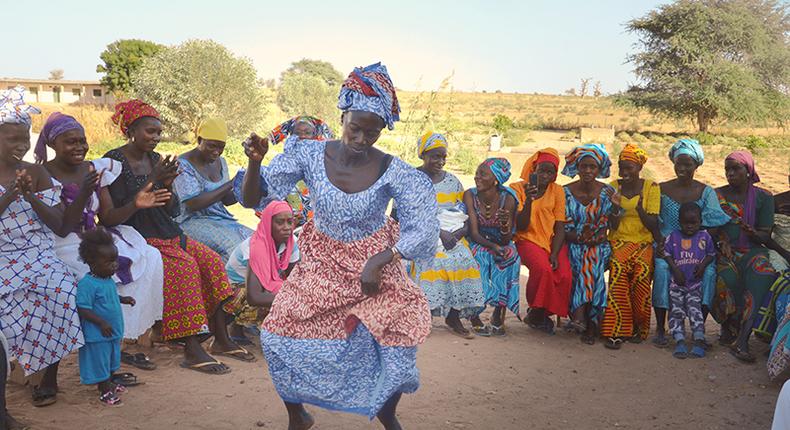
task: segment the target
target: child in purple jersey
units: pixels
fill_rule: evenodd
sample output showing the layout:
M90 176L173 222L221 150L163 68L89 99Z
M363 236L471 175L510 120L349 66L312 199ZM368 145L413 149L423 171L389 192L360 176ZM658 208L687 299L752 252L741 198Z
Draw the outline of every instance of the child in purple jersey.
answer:
M689 354L685 341L685 319L688 318L694 341L691 356L696 358L704 357L704 319L701 308L702 294L702 278L706 267L713 262L716 252L713 240L707 231L701 230L701 208L694 202L688 202L680 206L679 215L680 230L672 233L665 239L664 258L667 262L672 275L669 287L670 299L670 310L669 325L670 333L676 341L676 347L673 356L680 359L688 358Z

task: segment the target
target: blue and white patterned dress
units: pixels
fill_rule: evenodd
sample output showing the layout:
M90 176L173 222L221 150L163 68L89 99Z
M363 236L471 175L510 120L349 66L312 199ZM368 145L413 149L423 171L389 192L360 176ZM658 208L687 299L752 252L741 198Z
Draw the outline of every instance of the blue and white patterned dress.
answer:
M19 195L0 216L0 330L8 341L10 357L17 359L26 375L33 374L57 362L84 343L76 306L76 281L67 266L56 257L54 250L54 233L42 223L27 201ZM47 205L54 206L60 203L61 187L55 187L38 193L39 199ZM0 185L0 196L7 190Z
M357 413L373 418L394 393L415 391L420 383L416 364L416 345L424 341L430 331L430 315L424 294L408 277L400 263L395 261L383 268L380 292L372 297L362 294L360 276L363 267L368 258L395 245L406 260L433 258L438 238L437 204L432 184L426 176L399 159L393 158L383 175L366 190L350 194L343 192L329 181L325 168L325 141L301 141L291 151L277 156L266 169L265 177L272 197L283 199L300 179L305 181L313 196L314 220L308 223L299 239L302 259L282 287L262 328L261 341L272 379L279 394L286 402L311 404L334 410ZM386 215L387 205L394 198L399 210L399 226Z
M212 181L199 172L185 157L179 157L180 174L175 179L174 184L182 206L181 214L177 220L184 233L189 237L204 244L219 254L223 262L227 262L230 254L241 242L252 235L253 231L247 227L239 223L226 208L222 201L218 201L201 210L191 211L186 207L185 202L201 194L213 191L230 181L227 164L224 158L220 157L221 165L221 179L217 181Z

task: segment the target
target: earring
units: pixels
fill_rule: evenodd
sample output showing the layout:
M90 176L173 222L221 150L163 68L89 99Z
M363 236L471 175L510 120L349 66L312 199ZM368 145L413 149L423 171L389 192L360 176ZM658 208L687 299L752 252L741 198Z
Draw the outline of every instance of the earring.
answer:
M135 136L132 136L131 141L133 144L135 141Z

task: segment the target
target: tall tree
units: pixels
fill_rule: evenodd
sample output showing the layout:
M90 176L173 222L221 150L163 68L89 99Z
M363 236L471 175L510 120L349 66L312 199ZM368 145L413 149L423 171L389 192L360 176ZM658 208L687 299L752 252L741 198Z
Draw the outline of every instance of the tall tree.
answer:
M159 111L166 125L168 134L174 137L188 137L190 132L194 132L201 121L207 117L220 117L226 121L231 135L246 133L259 126L265 113L263 90L258 84L255 68L249 59L235 56L225 46L210 40L191 40L177 46L164 48L157 54L146 59L132 77L134 95L147 101Z
M133 74L142 64L145 59L154 55L161 51L164 46L150 41L131 39L117 40L109 45L99 56L103 63L96 66L96 72L105 74L101 79L101 84L118 95L131 93L131 79Z
M700 131L707 131L712 121L718 119L746 122L786 121L790 116L790 48L787 35L790 31L789 5L775 0L680 0L675 3L664 5L642 17L629 22L626 26L629 31L638 34L641 51L627 57L634 65L638 83L619 96L619 100L651 111L677 117L690 117L695 120Z
M333 87L341 84L343 80L343 75L330 63L326 61L303 58L303 59L292 63L289 68L282 72L281 77L281 82L285 80L288 76L298 74L306 74L316 76L322 79L328 86Z
M277 104L285 113L291 116L300 115L310 115L318 117L333 124L339 114L337 107L337 89L329 86L325 81L318 76L310 74L292 74L284 76L277 94Z

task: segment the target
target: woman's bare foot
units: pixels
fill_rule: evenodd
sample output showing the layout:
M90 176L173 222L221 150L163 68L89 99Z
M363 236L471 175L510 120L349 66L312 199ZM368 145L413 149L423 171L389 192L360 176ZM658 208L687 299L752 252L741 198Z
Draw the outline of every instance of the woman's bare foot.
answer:
M307 430L313 427L315 420L306 410L302 404L291 403L285 402L289 417L289 423L288 430Z
M202 367L204 373L220 373L227 372L228 368L225 364L219 362L205 351L196 336L191 336L185 339L184 358L185 356L184 364L188 366L196 365L204 363L217 363Z

